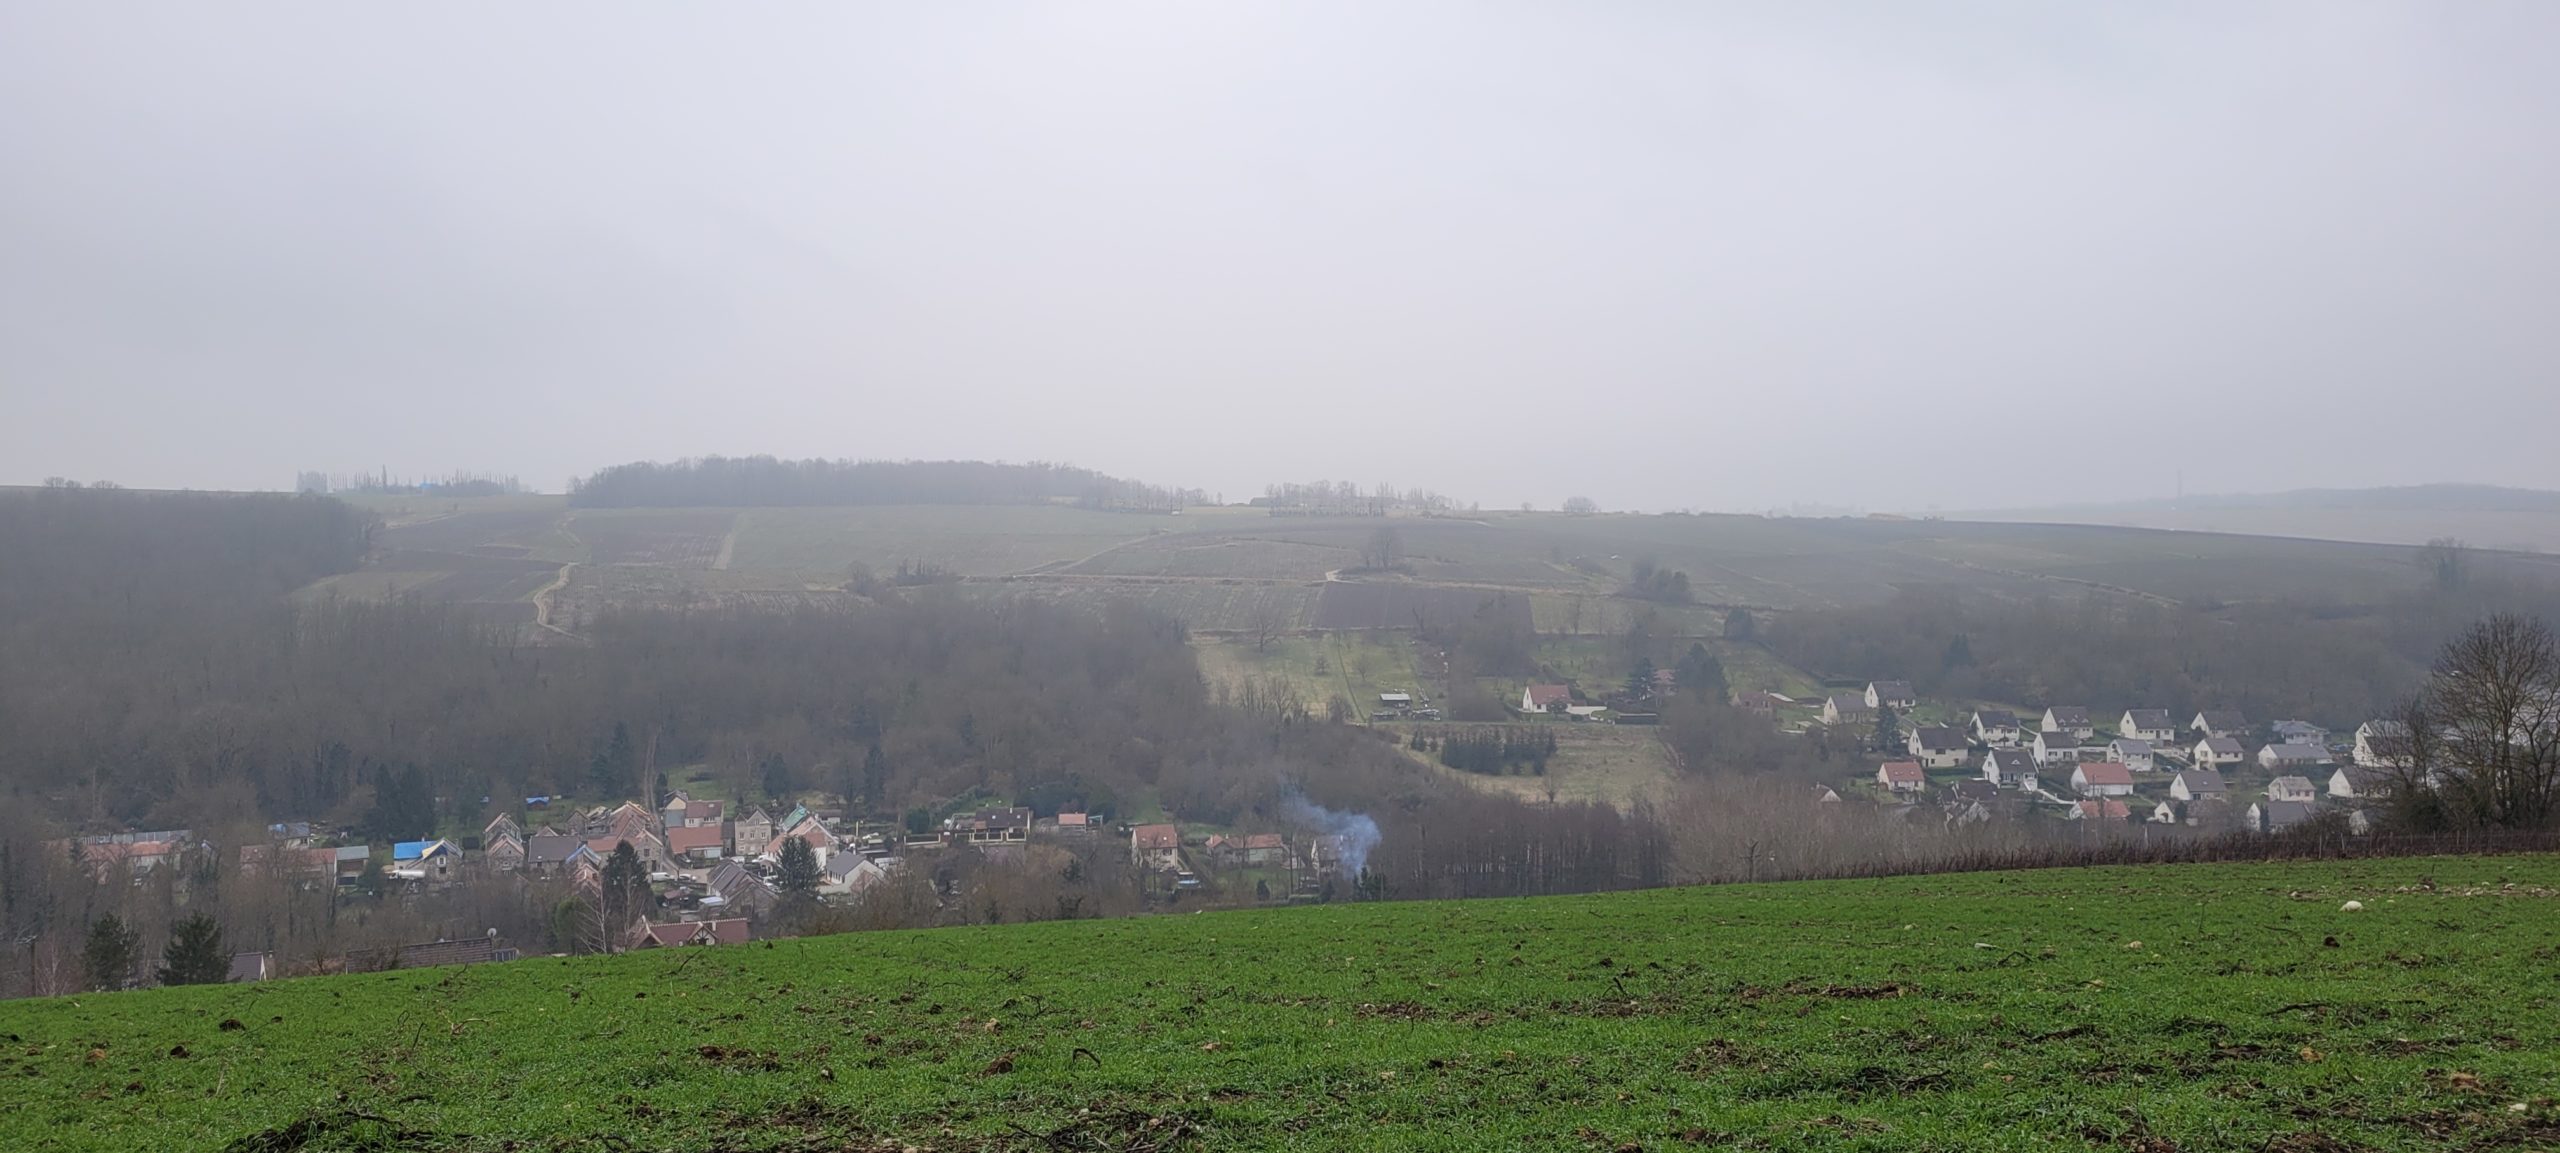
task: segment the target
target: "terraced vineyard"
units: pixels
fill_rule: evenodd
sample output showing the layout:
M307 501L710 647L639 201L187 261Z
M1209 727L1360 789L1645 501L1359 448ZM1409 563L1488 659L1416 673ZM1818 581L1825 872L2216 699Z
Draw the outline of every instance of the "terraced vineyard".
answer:
M224 1149L1042 1150L1047 1149L1781 1149L2468 1150L2560 1147L2560 858L2518 857L2069 870L1677 890L1540 900L1373 904L847 936L713 948L0 1004L0 1147L31 1150Z

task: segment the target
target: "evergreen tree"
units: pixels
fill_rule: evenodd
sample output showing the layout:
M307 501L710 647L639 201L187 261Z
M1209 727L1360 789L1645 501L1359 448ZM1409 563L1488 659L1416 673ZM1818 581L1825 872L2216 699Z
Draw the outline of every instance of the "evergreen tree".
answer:
M794 837L784 842L779 862L776 887L786 900L801 904L813 899L822 875L814 849L804 838Z
M436 809L433 791L423 771L417 765L410 765L395 773L386 769L380 775L373 804L362 823L368 836L396 840L415 839L432 834L436 826Z
M170 940L164 948L164 964L157 975L161 985L221 984L229 975L229 961L219 926L211 916L198 912L175 926Z
M759 767L764 790L769 800L779 803L796 792L794 775L787 761L778 754L768 754L761 761Z
M355 887L364 896L377 899L384 893L387 883L387 876L379 861L369 859L357 878Z
M1874 735L1875 749L1881 752L1890 752L1902 746L1898 716L1891 704L1880 704L1876 717Z
M1942 668L1949 670L1972 666L1975 662L1967 634L1958 633L1950 639L1942 658Z
M618 941L621 935L644 910L648 881L646 868L629 842L621 841L608 858L601 874L600 910L607 942Z
M1678 681L1681 687L1698 696L1718 702L1726 701L1729 693L1729 683L1720 662L1699 643L1693 643L1677 668Z
M1747 608L1736 606L1728 611L1725 618L1723 633L1726 639L1737 641L1749 641L1756 640L1756 620Z
M889 772L884 752L876 741L869 745L863 760L860 783L860 803L868 810L876 811L884 801Z
M110 912L93 923L83 953L83 961L90 988L101 991L113 991L131 986L139 942L139 932Z

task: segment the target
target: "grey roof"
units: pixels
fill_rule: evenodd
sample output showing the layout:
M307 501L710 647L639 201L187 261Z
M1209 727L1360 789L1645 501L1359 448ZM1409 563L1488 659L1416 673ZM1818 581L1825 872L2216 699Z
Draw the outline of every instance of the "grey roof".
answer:
M2286 743L2272 745L2261 751L2262 755L2281 760L2316 762L2328 759L2326 750L2316 745Z
M2245 729L2249 727L2245 715L2236 711L2225 711L2203 710L2198 714L2206 727L2218 730L2230 730Z
M2201 744L2217 755L2233 755L2245 753L2244 746L2235 738L2214 737L2205 739Z
M1913 729L1914 737L1922 748L1936 750L1955 750L1965 748L1968 743L1956 728L1941 726L1930 726Z
M2018 719L2011 711L1999 709L1981 709L1974 714L1976 723L1987 728L2014 728L2018 726Z
M2281 829L2308 820L2316 814L2316 806L2308 802L2276 800L2262 802L2260 808L2264 825L2269 830Z
M1829 696L1829 702L1842 711L1863 710L1867 707L1863 695L1854 693L1834 693Z
M2174 728L2174 722L2168 710L2162 709L2128 709L2125 716L2132 721L2134 727L2146 729Z
M2074 706L2051 706L2048 711L2056 722L2062 724L2086 724L2090 722L2090 716L2086 707Z
M2218 772L2199 770L2190 770L2178 773L2176 780L2184 784L2190 795L2218 794L2226 791L2223 779Z
M578 850L585 847L587 841L578 837L564 834L550 835L538 834L528 839L525 848L527 865L555 865L563 863Z
M2007 749L1996 749L1991 751L1990 755L2001 771L2005 774L2032 772L2036 766L2033 756L2025 750Z
M2154 750L2150 741L2139 738L2127 738L2119 737L2110 742L2110 749L2121 754L2133 754L2148 755Z
M1880 698L1895 699L1910 699L1916 697L1912 683L1906 680L1879 680L1871 683L1870 687L1876 690Z

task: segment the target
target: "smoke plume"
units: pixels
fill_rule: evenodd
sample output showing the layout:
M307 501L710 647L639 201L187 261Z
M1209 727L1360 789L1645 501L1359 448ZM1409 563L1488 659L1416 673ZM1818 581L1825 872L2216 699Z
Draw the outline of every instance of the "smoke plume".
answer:
M1340 837L1343 845L1343 873L1355 877L1364 868L1368 856L1381 839L1377 823L1366 814L1338 812L1310 802L1301 797L1292 797L1285 811L1289 819L1312 828L1319 834Z

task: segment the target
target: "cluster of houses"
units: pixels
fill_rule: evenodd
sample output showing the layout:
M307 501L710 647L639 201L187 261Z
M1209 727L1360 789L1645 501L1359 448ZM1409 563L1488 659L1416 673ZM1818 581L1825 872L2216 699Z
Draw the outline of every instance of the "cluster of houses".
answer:
M1196 854L1208 864L1223 869L1273 869L1290 873L1292 891L1318 889L1326 877L1341 874L1347 855L1345 839L1335 834L1310 837L1302 848L1280 833L1211 834L1203 840L1187 842L1177 824L1155 823L1130 827L1131 861L1143 874L1169 880L1175 890L1195 889L1201 885Z
M2228 826L2269 833L2303 823L2331 808L2342 810L2355 832L2370 827L2363 805L2387 793L2407 741L2399 723L2380 719L2361 725L2347 743L2308 721L2282 720L2260 729L2238 712L2203 710L2182 724L2167 709L2133 708L2118 714L2106 732L2086 707L2054 706L2026 718L1996 707L1974 710L1966 724L1915 725L1904 731L1905 750L1876 768L1872 785L1884 796L1906 803L1937 799L1951 821L1990 820L2007 800L2075 820ZM1848 726L1871 720L1878 708L1913 709L1920 703L1907 682L1879 681L1860 694L1835 694L1824 701L1824 721ZM2260 779L2262 788L2235 790L2235 778ZM1816 798L1837 799L1838 791L1825 789Z

